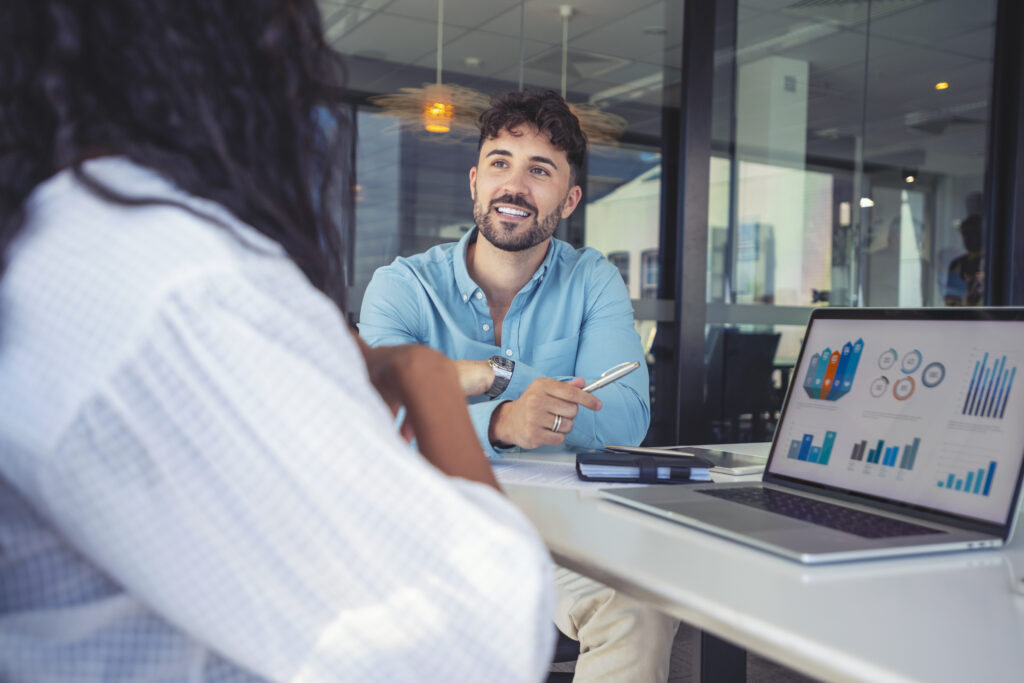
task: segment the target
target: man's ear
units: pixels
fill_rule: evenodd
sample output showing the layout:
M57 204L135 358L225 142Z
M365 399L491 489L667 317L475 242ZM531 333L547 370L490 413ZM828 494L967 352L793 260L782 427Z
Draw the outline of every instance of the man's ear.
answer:
M582 188L578 185L574 185L569 191L560 217L564 219L571 215L578 205L582 197Z
M471 198L475 203L475 179L477 170L475 166L470 168L469 175L469 181Z

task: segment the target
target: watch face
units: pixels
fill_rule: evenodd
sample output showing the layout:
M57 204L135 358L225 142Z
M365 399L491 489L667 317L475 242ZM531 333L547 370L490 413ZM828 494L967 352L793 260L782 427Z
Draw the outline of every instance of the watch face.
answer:
M494 379L490 388L485 392L489 397L494 398L501 394L507 387L511 379L515 363L509 359L499 356L492 356L488 361L494 372Z
M494 356L490 359L490 363L497 368L500 368L507 371L512 371L514 367L514 362L502 356Z

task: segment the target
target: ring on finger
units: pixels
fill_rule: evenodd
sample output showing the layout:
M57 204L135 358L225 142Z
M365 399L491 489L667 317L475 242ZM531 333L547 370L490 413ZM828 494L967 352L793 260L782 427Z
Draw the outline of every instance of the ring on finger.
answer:
M558 433L562 420L562 416L556 414L553 425L551 428L551 431Z

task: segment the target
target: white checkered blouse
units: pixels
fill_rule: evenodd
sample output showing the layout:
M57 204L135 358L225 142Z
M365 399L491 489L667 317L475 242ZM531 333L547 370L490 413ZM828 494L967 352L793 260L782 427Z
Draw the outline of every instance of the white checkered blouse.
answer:
M100 159L85 165L90 175L131 195L172 199L231 223L231 231L175 206L124 207L103 202L64 171L37 188L30 202L28 226L10 252L10 264L0 284L0 681L523 681L543 679L552 644L550 561L531 527L501 496L484 486L443 476L397 438L388 411L368 382L361 357L338 312L272 244L216 206L181 194L158 175L122 159Z

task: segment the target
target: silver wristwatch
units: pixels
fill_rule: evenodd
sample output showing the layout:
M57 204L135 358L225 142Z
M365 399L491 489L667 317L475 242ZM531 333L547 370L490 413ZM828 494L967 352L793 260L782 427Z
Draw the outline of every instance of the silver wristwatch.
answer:
M494 379L492 384L489 389L485 392L488 397L493 399L500 395L506 390L514 372L515 362L502 356L495 355L490 358L488 362L494 373Z

